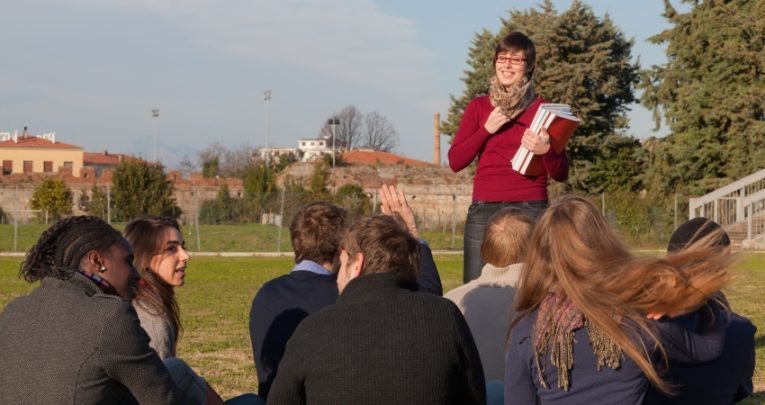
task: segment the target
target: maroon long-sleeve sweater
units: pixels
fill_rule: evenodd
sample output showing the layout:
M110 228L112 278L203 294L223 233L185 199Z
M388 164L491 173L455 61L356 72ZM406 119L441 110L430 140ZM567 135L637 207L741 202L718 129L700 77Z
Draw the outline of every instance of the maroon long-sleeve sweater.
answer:
M515 202L541 200L547 200L547 175L533 176L525 176L512 169L510 162L520 146L524 130L529 127L539 106L546 101L538 97L519 117L503 126L493 135L488 133L484 127L489 115L494 108L488 96L481 96L472 100L466 108L463 117L448 154L450 168L455 172L462 170L478 157L478 167L474 177L473 194L473 201L496 202ZM566 180L568 176L569 162L565 151L558 155L552 148L541 157L549 177L561 182Z

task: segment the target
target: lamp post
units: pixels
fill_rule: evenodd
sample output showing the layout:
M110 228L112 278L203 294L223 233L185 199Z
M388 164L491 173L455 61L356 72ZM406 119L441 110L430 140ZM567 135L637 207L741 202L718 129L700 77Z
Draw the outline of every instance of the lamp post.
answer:
M154 162L158 162L157 140L157 123L159 115L159 110L158 108L154 108L153 110L152 108L152 115L154 122Z
M270 152L271 154L270 147L270 135L271 131L270 118L270 111L271 91L267 89L264 93L264 100L266 101L267 109L267 135L266 158L266 169L269 170Z
M328 120L327 124L330 126L332 135L332 167L335 168L335 130L336 126L340 123L339 119L335 117L333 117Z

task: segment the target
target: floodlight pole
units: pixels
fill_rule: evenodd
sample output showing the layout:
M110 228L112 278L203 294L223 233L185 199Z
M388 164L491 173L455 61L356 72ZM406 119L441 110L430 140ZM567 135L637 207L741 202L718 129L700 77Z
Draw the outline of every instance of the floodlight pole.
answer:
M267 130L266 163L266 169L269 170L270 152L271 154L270 147L270 138L271 132L270 113L271 91L267 89L264 93L264 100L266 101L267 111Z

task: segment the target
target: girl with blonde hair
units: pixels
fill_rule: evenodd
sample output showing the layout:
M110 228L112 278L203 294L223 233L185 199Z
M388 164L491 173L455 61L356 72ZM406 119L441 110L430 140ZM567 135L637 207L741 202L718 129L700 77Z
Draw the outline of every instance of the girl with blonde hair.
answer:
M628 251L593 204L581 197L566 196L550 207L541 218L532 235L515 302L516 316L512 324L508 343L505 379L505 403L577 404L595 403L641 404L649 383L666 393L672 389L654 367L670 358L689 362L708 361L720 354L723 338L723 320L718 305L712 302L709 319L700 320L703 332L691 333L671 323L650 320L664 314L677 315L692 311L703 304L729 280L730 255L716 244L719 233L709 235L682 252L663 258L636 258Z

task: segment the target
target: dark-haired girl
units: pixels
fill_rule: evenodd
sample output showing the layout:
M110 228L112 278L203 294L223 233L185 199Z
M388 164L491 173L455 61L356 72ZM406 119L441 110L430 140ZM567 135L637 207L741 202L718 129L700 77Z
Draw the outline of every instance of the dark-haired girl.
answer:
M151 338L151 345L162 358L175 356L177 341L181 326L178 307L173 288L182 286L185 281L186 268L191 255L186 251L184 241L177 222L166 217L146 216L131 221L124 230L125 237L133 246L135 258L134 262L142 279L133 303L143 327Z
M536 96L531 80L535 65L536 50L532 41L521 32L511 32L499 40L496 46L493 61L495 73L489 84L488 94L474 99L467 105L448 154L450 168L457 173L478 159L473 186L472 203L468 211L465 228L464 251L464 283L479 277L483 263L480 252L486 224L492 215L507 206L514 206L531 218L536 220L547 206L547 192L548 176L558 181L566 181L569 165L565 150L560 154L550 147L549 136L544 129L539 135L528 129L543 99ZM512 169L510 163L521 144L541 158L547 173L537 176L525 176Z
M175 384L159 356L150 348L147 335L139 325L135 311L128 300L132 297L139 276L133 265L133 250L127 241L111 226L96 217L80 216L61 220L44 232L38 241L27 253L21 267L21 275L29 282L40 281L40 286L30 294L13 300L0 315L0 403L75 403L79 404L118 403L132 397L140 403L162 404L171 403L198 403Z

